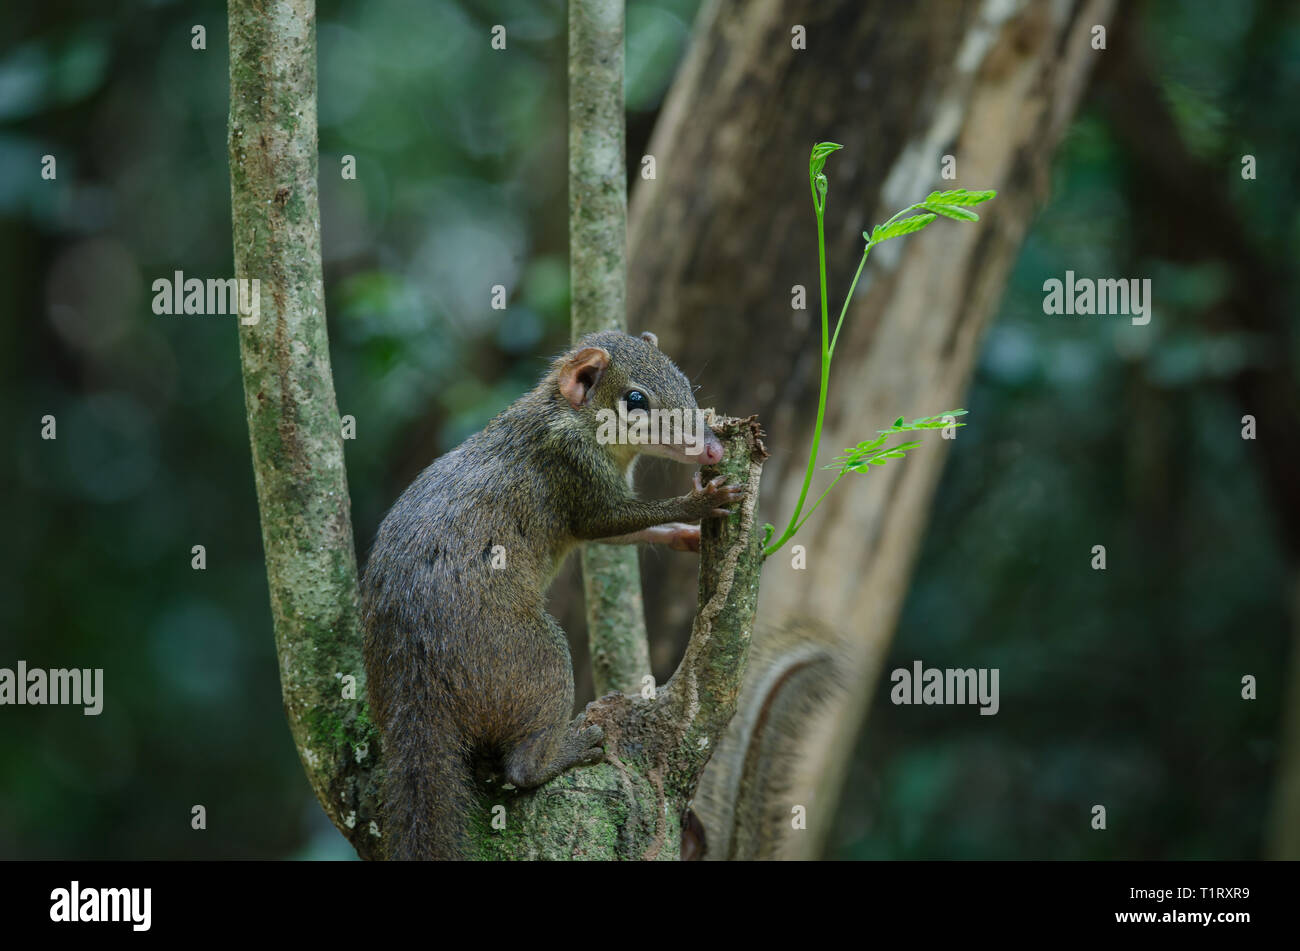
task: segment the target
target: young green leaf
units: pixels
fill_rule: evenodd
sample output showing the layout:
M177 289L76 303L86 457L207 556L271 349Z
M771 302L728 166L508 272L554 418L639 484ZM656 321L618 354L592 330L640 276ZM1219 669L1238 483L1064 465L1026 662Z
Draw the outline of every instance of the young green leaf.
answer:
M995 190L969 191L965 189L957 189L943 192L933 191L927 196L923 204L934 202L949 205L964 206L975 205L994 198L997 194Z
M902 426L897 425L889 430L878 431L884 433L903 430L928 429L940 429L949 425L964 426L964 423L947 423L948 418L967 414L966 409L958 409L933 416L916 419L910 423Z
M842 148L841 144L830 142L824 142L815 144L812 150L810 158L810 170L813 175L821 171L825 163L827 157L833 152Z
M885 459L896 458L903 458L904 453L919 446L919 440L881 449L881 445L885 440L885 436L869 442L864 442L855 447L846 450L844 455L836 459L837 465L829 465L822 468L830 469L839 468L844 471L866 471L870 465L883 465Z
M810 184L820 200L816 203L819 214L824 205L827 183L822 173L827 157L833 152L841 148L840 144L829 142L823 142L815 144L810 155L809 169L810 177Z
M976 213L969 211L962 207L928 200L917 206L955 220L978 221L979 217Z
M873 245L889 239L917 232L936 220L936 214L923 214L902 219L886 226L876 226L870 235L864 232L863 236Z

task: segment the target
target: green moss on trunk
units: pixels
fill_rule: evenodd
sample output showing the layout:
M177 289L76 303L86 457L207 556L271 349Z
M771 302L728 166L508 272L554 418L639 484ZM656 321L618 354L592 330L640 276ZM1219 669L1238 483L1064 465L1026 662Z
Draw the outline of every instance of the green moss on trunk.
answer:
M231 103L229 137L235 276L260 282L260 320L238 326L246 409L285 710L304 768L326 812L364 858L378 853L378 738L365 707L357 602L357 573L340 424L331 375L322 285L317 194L316 56L314 3L304 0L268 4L254 0L230 0L229 9Z

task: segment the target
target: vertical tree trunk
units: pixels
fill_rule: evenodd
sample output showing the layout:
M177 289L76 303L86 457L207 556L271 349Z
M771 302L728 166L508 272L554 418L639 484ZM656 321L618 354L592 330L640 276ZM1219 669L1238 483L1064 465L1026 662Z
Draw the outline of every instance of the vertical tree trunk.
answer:
M339 415L332 381L325 318L317 192L316 49L313 0L229 0L230 96L229 144L235 276L260 282L260 315L240 321L239 338L245 398L285 710L305 770L328 816L364 858L378 854L378 791L373 771L379 754L377 734L366 713L357 602L357 573Z
M901 415L922 416L960 405L978 348L1045 181L1050 158L1100 52L1090 45L1092 27L1107 23L1111 0L1057 4L930 0L909 4L714 1L702 15L697 37L650 142L660 178L642 184L634 196L630 229L629 320L659 333L665 350L681 354L689 372L707 366L702 395L732 413L758 412L767 422L773 448L762 515L773 523L788 515L797 497L808 447L817 391L816 248L806 169L809 146L820 139L844 143L828 164L827 234L832 308L842 299L862 248L861 232L936 188L996 188L1000 193L974 228L939 221L921 235L874 250L836 350L823 447L850 446ZM808 831L792 835L786 855L818 855L835 809L842 777L888 647L945 453L937 438L897 466L836 490L794 541L807 547L807 570L793 569L788 549L771 559L764 572L760 615L771 625L789 616L814 615L837 629L845 642L850 687L810 729L793 799L808 808ZM646 603L663 604L662 591L682 589L685 574L669 565ZM807 310L791 309L793 286L807 287ZM940 178L943 156L955 157L956 180ZM653 631L681 618L652 611ZM806 31L806 49L797 49L800 26ZM720 747L714 759L737 755Z
M571 321L573 338L603 330L626 330L626 240L627 196L625 167L624 68L624 0L571 0L569 6L569 138ZM581 553L591 663L595 693L637 690L650 671L637 546L586 545Z

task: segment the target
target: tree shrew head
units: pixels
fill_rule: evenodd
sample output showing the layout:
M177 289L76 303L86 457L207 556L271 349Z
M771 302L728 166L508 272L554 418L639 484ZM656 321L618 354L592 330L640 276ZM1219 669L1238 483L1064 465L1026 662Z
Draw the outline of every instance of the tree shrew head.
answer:
M653 454L691 465L710 465L722 460L722 446L700 412L689 380L659 348L656 335L646 332L637 337L612 330L583 336L572 349L555 361L557 388L573 412L590 417L598 441L617 455Z

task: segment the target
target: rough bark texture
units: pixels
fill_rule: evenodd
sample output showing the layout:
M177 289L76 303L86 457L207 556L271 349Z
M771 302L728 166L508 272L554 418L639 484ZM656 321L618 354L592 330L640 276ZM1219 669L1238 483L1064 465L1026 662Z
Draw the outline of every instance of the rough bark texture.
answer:
M229 135L235 276L261 280L260 320L238 326L243 382L285 709L304 768L328 816L364 858L378 852L377 732L367 715L357 607L357 574L340 425L330 367L321 268L317 165L315 9L311 0L231 0L229 7L231 109ZM344 699L345 677L355 678L354 699Z
M625 309L627 208L623 82L624 58L624 13L622 0L571 0L569 7L569 165L571 316L573 337L604 330L627 330ZM637 546L589 545L581 553L590 652L595 693L638 690L650 669Z
M587 706L587 720L606 729L606 757L602 764L570 770L536 791L497 790L474 816L473 838L479 857L491 859L614 859L669 860L680 858L682 818L698 784L703 767L735 711L751 639L762 557L761 532L754 522L761 467L766 454L756 421L724 419L715 426L727 452L720 466L704 468L704 478L724 473L731 483L750 487L745 500L726 518L708 520L702 529L698 612L689 647L676 673L654 696L611 694Z
M1110 0L1054 4L932 0L908 4L719 1L705 9L690 53L650 143L660 178L642 183L634 196L630 228L629 317L634 326L654 329L669 352L689 353L688 372L707 364L706 389L714 402L768 419L775 447L764 516L774 523L789 515L798 493L814 412L818 371L815 226L807 190L807 156L812 142L831 139L846 146L830 158L827 228L833 307L842 299L862 248L861 232L936 188L996 188L1000 193L975 226L940 221L923 233L874 250L836 350L823 448L852 445L899 415L922 416L960 405L980 341L1043 188L1050 159L1094 62L1107 53L1090 48L1090 29L1110 16ZM793 796L808 808L808 831L793 835L791 855L817 856L834 813L840 783L886 653L947 445L936 438L901 464L836 490L794 541L807 547L808 570L793 570L787 549L766 568L761 609L768 625L790 616L815 616L838 630L845 641L850 689L810 729ZM808 310L791 310L792 286L808 288ZM956 180L940 178L941 157L956 156ZM792 49L793 26L807 28L807 50ZM683 577L663 571L663 590L680 589ZM651 616L655 630L682 618ZM647 604L665 603L652 588Z

